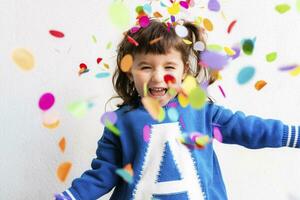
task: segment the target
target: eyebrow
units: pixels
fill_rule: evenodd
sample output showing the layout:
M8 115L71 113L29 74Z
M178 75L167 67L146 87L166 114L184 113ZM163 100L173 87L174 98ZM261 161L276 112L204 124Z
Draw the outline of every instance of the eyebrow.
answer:
M172 61L167 61L169 62L164 63L164 65L177 65L177 63ZM143 61L142 61L137 64L139 65L152 65L150 63Z

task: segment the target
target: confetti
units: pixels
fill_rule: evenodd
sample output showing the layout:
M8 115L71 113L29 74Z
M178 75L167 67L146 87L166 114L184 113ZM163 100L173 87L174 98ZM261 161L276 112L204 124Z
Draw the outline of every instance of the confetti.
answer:
M182 38L186 37L188 35L188 31L186 27L182 25L176 25L175 27L175 31L178 36Z
M66 179L72 166L72 163L70 162L63 162L65 163L61 163L58 168L57 171L57 176L61 182L64 182Z
M232 28L233 28L237 21L238 20L233 20L229 25L227 29L227 32L228 34L231 33Z
M182 107L186 107L189 103L189 101L187 97L188 96L186 96L181 93L178 94L178 99L179 103Z
M110 49L112 46L112 42L108 42L106 46L106 49Z
M145 11L149 16L152 12L152 8L150 4L144 4L143 7L143 11Z
M281 14L285 13L290 10L290 6L287 4L278 4L280 5L276 5L275 10L279 13Z
M139 18L139 23L141 27L145 28L150 24L150 20L148 16L143 16Z
M133 34L139 31L141 27L137 26L135 26L131 28L130 31L132 34Z
M232 57L231 55L232 59L233 60L239 57L240 55L240 48L238 47L233 47L232 50L236 52L235 53Z
M298 65L293 65L289 66L284 66L279 68L280 71L287 71L295 69L297 66Z
M152 45L160 41L163 37L162 36L157 38L156 38L150 41L149 44Z
M145 125L143 129L143 138L145 142L149 142L150 140L151 129L149 125Z
M186 8L184 9L188 9L189 8L189 4L185 1L180 1L179 3L181 7Z
M117 136L120 136L121 133L118 128L109 121L107 120L105 124L105 127L109 130L114 134Z
M195 109L200 109L205 105L206 97L206 93L201 88L197 87L193 89L192 89L188 97L191 107Z
M212 69L216 70L220 70L224 68L228 63L228 61L229 57L225 55L215 52L211 51L203 51L202 54L201 59L201 63L206 65L210 67Z
M185 93L189 94L193 89L197 87L197 83L196 79L192 76L191 75L187 75L184 80L182 84L182 89L183 89Z
M133 64L133 58L131 54L127 54L121 59L120 66L120 67L123 72L127 72L130 71L131 68Z
M207 50L210 51L217 52L221 52L223 49L224 48L220 45L216 44L211 44L207 45Z
M296 8L299 13L300 11L300 0L297 0L296 3Z
M42 123L44 127L50 129L54 129L58 127L60 123L59 117L59 113L57 111L53 110L48 110L47 112L43 112L43 123Z
M18 67L25 71L28 71L33 69L34 65L34 58L32 54L26 49L22 48L16 48L12 53L12 59Z
M136 41L131 37L128 35L127 34L127 38L128 42L132 43L133 45L138 46L139 45L137 41Z
M180 4L177 2L176 2L172 4L172 6L167 9L168 13L171 15L175 15L179 13L180 11Z
M164 17L160 14L162 13L160 13L156 11L156 12L153 13L153 15L155 18L159 18Z
M112 23L113 24L117 26L117 27L121 29L125 29L130 23L130 18L131 18L130 14L130 10L129 9L122 1L118 0L112 3L109 8L109 16Z
M224 98L226 97L225 93L223 89L219 84L218 87L222 94Z
M272 61L276 60L277 56L277 53L276 52L272 52L268 54L267 53L266 58L267 62L274 62Z
M84 73L89 72L89 69L87 69L87 65L85 63L81 63L79 66L80 69L78 74L80 75Z
M200 136L195 139L195 144L196 142L197 147L202 148L204 148L210 141L210 139L208 135L203 135L205 136Z
M170 108L167 110L167 114L169 118L172 122L174 122L178 121L179 117L178 111L174 108Z
M289 71L289 74L292 76L298 76L300 73L300 66L297 67L293 69L294 70Z
M161 106L158 100L155 99L147 96L146 96L142 98L142 102L146 110L148 111L152 118L160 122L165 118L165 114L164 110Z
M221 132L219 128L219 127L214 126L213 129L213 135L216 140L222 143L223 139L222 133Z
M244 84L251 80L253 77L255 73L255 68L251 66L247 66L247 67L242 68L238 74L237 79L238 83L240 84Z
M55 102L55 98L53 94L51 93L45 93L40 97L39 102L39 108L44 111L48 110L49 109L53 106Z
M229 47L224 47L224 50L228 56L234 56L236 53L234 50Z
M80 118L86 115L88 107L88 104L84 101L76 101L78 102L74 102L70 103L67 107L67 110L75 117Z
M103 59L99 57L99 59L98 57L96 61L98 65Z
M117 116L115 112L105 112L101 117L101 119L100 120L103 125L106 125L107 122L110 122L111 124L115 124L117 120Z
M58 144L60 149L63 154L65 150L66 142L65 137L62 137L59 142L59 144Z
M176 83L176 81L175 77L169 74L168 74L164 76L164 80L166 84L167 84L171 83L172 84Z
M57 38L63 38L64 37L64 33L61 32L56 30L50 30L49 33L53 36Z
M220 2L219 4L218 0L209 0L208 5L208 9L211 11L217 12L220 11Z
M131 165L130 163L128 164L123 168L118 169L116 170L116 174L118 174L121 178L122 176L123 180L131 184L132 182L133 184L133 170Z
M186 39L182 39L185 44L190 45L193 43L191 41Z
M260 80L256 82L255 85L256 90L260 90L267 84L264 80Z
M209 19L205 18L204 17L203 22L204 28L208 31L212 31L213 29L213 24L212 23Z
M194 43L193 48L195 51L204 51L205 47L205 45L202 41L198 41Z
M101 78L106 78L110 76L110 73L108 72L99 72L101 73L97 73L95 76L95 77L100 79Z
M254 45L254 41L250 39L247 39L243 41L242 44L242 48L243 52L247 55L251 55L253 53Z
M92 35L92 39L94 43L97 43L97 39L96 39L95 35Z

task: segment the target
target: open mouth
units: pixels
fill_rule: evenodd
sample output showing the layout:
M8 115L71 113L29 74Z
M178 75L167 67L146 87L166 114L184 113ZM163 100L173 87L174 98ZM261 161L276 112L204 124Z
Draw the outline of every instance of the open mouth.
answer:
M149 93L153 96L159 97L160 96L164 96L166 93L168 89L163 87L156 87L152 88L149 88Z

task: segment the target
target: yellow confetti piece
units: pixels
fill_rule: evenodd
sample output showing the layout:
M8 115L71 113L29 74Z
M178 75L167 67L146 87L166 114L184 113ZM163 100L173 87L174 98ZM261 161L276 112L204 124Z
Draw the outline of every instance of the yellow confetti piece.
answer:
M192 42L191 41L187 39L183 39L183 42L188 45L192 44Z
M229 47L224 47L224 49L227 55L232 56L234 56L236 53L234 50Z
M197 17L194 21L195 25L200 26L202 22L202 17L198 16L200 17Z
M109 64L105 63L103 64L106 69L109 69Z
M193 89L192 90L190 93L188 98L190 103L191 107L195 109L200 109L205 105L206 99L206 94L204 90L199 87L197 87Z
M44 112L43 115L43 123L42 121L43 126L49 129L54 129L58 127L60 123L59 117L59 113L55 110L49 110L51 111Z
M60 121L58 120L50 124L43 123L43 126L46 128L50 129L54 129L58 127L60 123Z
M195 88L196 86L197 88L197 82L195 78L193 76L189 75L187 75L182 84L182 88L188 95L191 91L191 90Z
M61 137L61 141L60 139L58 146L59 145L60 150L63 152L65 151L66 141L64 136L62 139Z
M289 72L290 75L293 76L298 76L300 73L300 66L297 66L296 68L290 71Z
M165 113L158 100L155 99L147 96L142 98L142 102L146 110L148 111L152 118L160 122L165 118Z
M189 102L188 98L184 95L180 93L178 95L178 99L179 103L182 107L186 107L189 103Z
M34 65L34 58L32 54L27 50L23 48L17 48L19 49L15 49L12 53L12 58L15 63L20 68L25 71L29 71L29 70L33 69Z
M195 141L196 144L202 146L206 146L210 141L210 139L208 135L204 135L204 136L197 137Z
M61 163L58 168L57 171L57 176L61 182L64 182L66 179L68 175L71 168L72 164L71 162L63 162L65 163Z
M205 18L204 18L203 22L204 28L208 31L212 31L213 29L213 25L211 21L209 19Z
M120 67L123 72L127 72L131 69L133 62L133 58L131 54L126 54L122 59L120 65Z
M260 80L256 82L255 85L256 90L260 90L268 83L263 80Z
M179 13L180 11L180 6L179 2L176 2L172 4L172 6L167 9L168 13L171 15L175 15Z

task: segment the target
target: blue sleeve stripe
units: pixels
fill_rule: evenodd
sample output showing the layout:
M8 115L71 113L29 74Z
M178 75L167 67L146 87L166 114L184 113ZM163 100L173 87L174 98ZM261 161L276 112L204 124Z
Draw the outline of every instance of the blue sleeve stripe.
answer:
M285 126L284 124L283 131L282 146L285 147L283 146L287 146L288 143L287 143L289 132L289 128L286 124Z
M292 126L291 129L291 139L289 143L288 142L289 146L289 147L293 147L295 138L295 135L296 131L295 126Z
M66 200L76 200L72 194L69 190L67 190L63 192L64 196L65 198L66 196Z
M298 126L298 137L297 142L295 147L298 148L300 148L300 126Z

